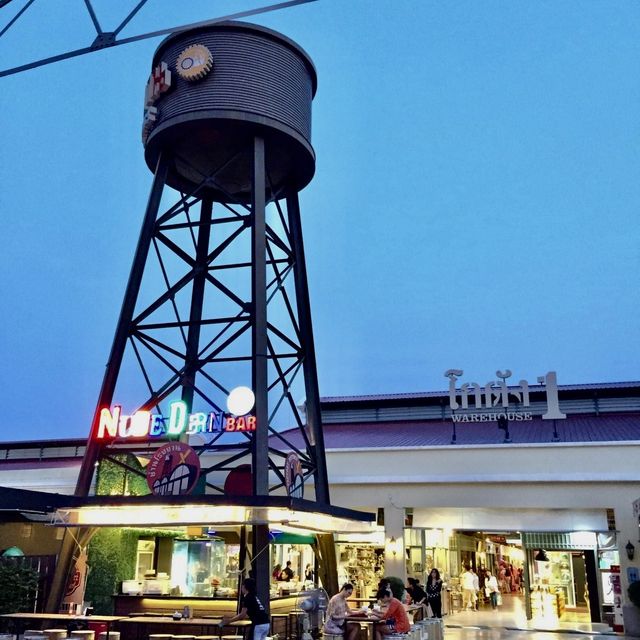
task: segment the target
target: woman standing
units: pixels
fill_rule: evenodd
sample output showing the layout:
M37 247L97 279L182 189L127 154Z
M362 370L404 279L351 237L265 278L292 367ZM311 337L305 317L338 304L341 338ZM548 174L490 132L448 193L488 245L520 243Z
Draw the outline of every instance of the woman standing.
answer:
M493 610L497 609L498 603L498 599L499 587L497 579L495 576L494 577L488 569L486 573L485 584L485 592L490 599Z
M426 590L428 602L432 610L432 618L442 618L442 604L441 595L443 582L442 581L438 570L435 567L430 573L426 585Z

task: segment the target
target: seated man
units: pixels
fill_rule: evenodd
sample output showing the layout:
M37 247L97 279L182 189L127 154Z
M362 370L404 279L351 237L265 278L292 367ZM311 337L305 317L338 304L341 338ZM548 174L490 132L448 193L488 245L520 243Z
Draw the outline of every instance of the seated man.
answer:
M345 583L342 587L339 593L334 596L330 599L327 611L326 620L323 629L323 634L338 635L343 635L346 640L355 640L360 628L357 622L346 621L346 617L358 614L351 611L346 600L353 594L353 586L349 583Z
M407 633L410 629L410 624L408 616L403 604L388 591L383 589L378 591L376 597L382 606L380 613L375 611L371 614L381 621L375 625L375 640L382 640L384 635L399 633Z

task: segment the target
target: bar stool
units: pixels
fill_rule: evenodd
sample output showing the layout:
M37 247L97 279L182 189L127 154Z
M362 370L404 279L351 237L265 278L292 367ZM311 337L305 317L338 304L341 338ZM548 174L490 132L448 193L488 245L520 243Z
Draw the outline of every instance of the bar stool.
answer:
M44 634L48 640L65 640L67 637L67 629L51 628L44 630Z
M172 639L172 635L170 634L151 634L148 636L150 640L170 640Z
M289 617L290 639L296 638L296 639L300 638L301 623L300 620L303 615L305 615L304 611L297 609L293 609L295 610L290 611L288 615Z
M95 640L95 630L73 630L70 635L70 637L79 640Z
M229 636L222 636L222 638L227 638L227 640L231 640L236 639L245 640L246 631L252 624L250 620L239 620L224 625L232 628L236 628L236 634Z
M172 640L195 640L196 636L195 635L183 634L172 634L171 636Z
M271 623L271 635L278 634L277 623L284 621L284 636L285 640L290 640L290 630L289 613L274 613L270 615Z
M118 631L101 631L98 635L98 640L107 640L107 632L108 634L108 639L111 640L120 640L120 632Z

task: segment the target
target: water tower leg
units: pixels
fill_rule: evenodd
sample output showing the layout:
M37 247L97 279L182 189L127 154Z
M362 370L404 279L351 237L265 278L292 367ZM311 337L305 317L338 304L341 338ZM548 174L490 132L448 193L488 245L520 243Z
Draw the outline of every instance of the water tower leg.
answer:
M158 161L150 194L126 290L99 397L94 415L86 451L78 478L75 492L75 496L87 496L90 490L96 463L100 452L100 447L96 441L100 412L103 407L110 407L128 338L135 307L154 230L168 168L168 161L161 155Z
M204 296L208 266L209 245L211 229L213 206L212 199L206 198L201 201L200 224L198 228L198 232L194 270L195 274L193 279L188 332L185 359L185 365L182 383L182 393L181 398L186 404L188 413L192 411L196 376L199 366L198 359ZM189 437L186 433L181 436L182 442L188 442Z
M315 489L315 498L318 503L325 504L330 504L329 488L324 450L324 442L321 421L319 391L308 287L301 221L298 195L295 193L287 198L287 208L291 233L295 265L294 270L294 276L298 317L302 339L303 363L307 411L307 425L313 437L314 451L309 452L315 463L314 481Z
M269 494L268 419L268 366L267 311L265 190L266 186L265 167L265 147L264 138L254 137L251 214L252 212L252 251L253 257L252 290L253 312L252 355L252 383L256 401L255 410L257 427L253 437L252 452L253 491L255 496L265 496ZM269 534L267 525L253 525L253 557L252 568L257 586L257 596L268 611L269 607L270 568L269 557Z

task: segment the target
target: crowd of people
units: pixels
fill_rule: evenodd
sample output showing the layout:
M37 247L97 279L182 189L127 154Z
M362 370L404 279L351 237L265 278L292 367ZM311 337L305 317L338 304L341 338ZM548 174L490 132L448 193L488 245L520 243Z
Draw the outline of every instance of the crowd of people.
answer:
M405 604L412 604L422 607L423 615L440 619L442 615L442 591L443 583L438 570L434 568L429 575L426 585L422 586L417 579L409 578L406 588L407 599L404 603L394 596L390 581L385 579L380 581L375 598L376 602L371 609L367 608L352 610L347 600L353 595L354 588L351 583L345 583L338 594L331 598L327 611L325 624L323 630L326 635L343 636L345 640L355 640L360 628L357 617L365 616L375 621L375 640L381 640L385 635L404 633L408 632L411 625Z
M521 591L524 584L522 568L514 568L512 564L499 563L496 576L488 568L481 568L478 575L470 565L465 565L464 570L460 576L460 585L462 597L462 610L478 610L481 599L487 599L495 611L501 603L503 593L517 593Z

